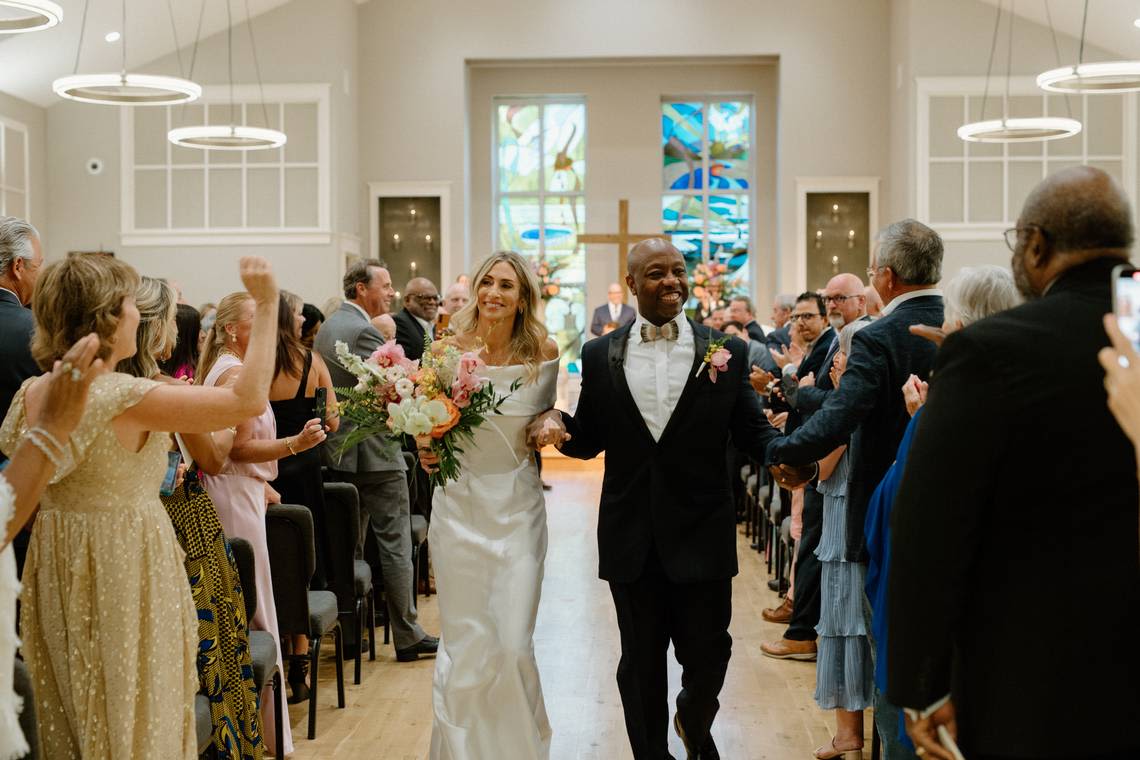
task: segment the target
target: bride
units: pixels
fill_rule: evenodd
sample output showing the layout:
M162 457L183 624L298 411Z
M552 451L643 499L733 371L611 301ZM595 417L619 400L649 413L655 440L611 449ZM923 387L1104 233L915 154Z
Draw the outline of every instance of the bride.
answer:
M488 417L464 446L459 479L435 490L429 536L438 591L442 631L433 684L432 760L490 760L494 758L548 758L551 732L543 701L532 640L547 548L546 512L540 477L526 435L531 419L554 406L558 350L539 318L539 284L524 259L514 252L499 252L484 260L473 277L474 299L451 318L454 346L480 352L497 393L505 393L516 379L522 383L500 408L501 414ZM429 471L438 460L421 448L421 465ZM545 431L534 443L545 443Z

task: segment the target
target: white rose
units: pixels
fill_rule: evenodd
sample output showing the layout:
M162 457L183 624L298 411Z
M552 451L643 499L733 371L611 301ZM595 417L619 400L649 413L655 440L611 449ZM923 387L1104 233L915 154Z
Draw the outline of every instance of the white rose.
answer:
M441 401L435 400L430 400L423 404L422 411L431 421L433 426L441 424L446 422L451 418L447 408Z
M414 411L407 415L407 426L406 433L413 436L425 435L430 434L434 426L432 422L427 415L419 411Z
M400 379L395 382L395 390L402 399L406 399L412 396L415 389L414 383L409 379L405 377Z

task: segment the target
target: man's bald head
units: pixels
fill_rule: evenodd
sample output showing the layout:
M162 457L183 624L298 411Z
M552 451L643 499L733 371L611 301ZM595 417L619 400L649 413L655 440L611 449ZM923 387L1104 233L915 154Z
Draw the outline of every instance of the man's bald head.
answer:
M1104 171L1089 166L1079 166L1063 170L1049 176L1035 187L1026 200L1018 220L1018 228L1035 226L1042 230L1053 250L1059 253L1090 250L1127 250L1134 241L1130 205L1121 187Z
M866 313L866 304L863 281L852 273L840 273L829 280L823 294L828 322L837 330L842 329L845 325L855 321Z
M636 243L630 251L627 261L627 274L634 276L639 269L644 267L645 261L653 254L669 251L680 255L679 251L667 240L663 238L652 238Z
M405 309L417 317L429 322L434 322L438 313L440 301L436 286L429 279L422 277L417 277L410 280L405 287L404 296L404 303Z
M672 244L662 239L650 239L638 243L631 252L628 261L627 285L637 299L639 313L652 323L659 326L673 319L681 312L688 297L688 276L684 258Z

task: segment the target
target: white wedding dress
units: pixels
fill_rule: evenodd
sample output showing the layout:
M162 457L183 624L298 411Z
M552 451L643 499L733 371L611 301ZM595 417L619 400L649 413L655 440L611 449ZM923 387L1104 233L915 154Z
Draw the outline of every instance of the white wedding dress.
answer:
M533 417L554 405L558 360L542 363L538 382L520 386L501 406L502 415L490 415L463 447L461 477L435 490L429 536L441 618L441 640L436 661L433 688L434 721L430 757L434 760L536 760L548 758L551 734L532 642L548 543L545 502L532 450L526 446L525 429ZM487 368L497 393L503 394L525 371L520 365Z

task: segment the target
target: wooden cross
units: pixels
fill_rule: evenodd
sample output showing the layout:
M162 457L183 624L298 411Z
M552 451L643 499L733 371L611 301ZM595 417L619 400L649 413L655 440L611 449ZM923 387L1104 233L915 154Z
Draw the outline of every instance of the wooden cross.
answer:
M620 199L618 211L618 233L597 234L585 233L578 235L578 242L586 244L614 244L618 245L619 263L618 281L624 290L627 291L625 280L628 259L629 245L648 239L658 238L666 239L662 233L643 234L635 233L630 233L628 227L628 199Z

